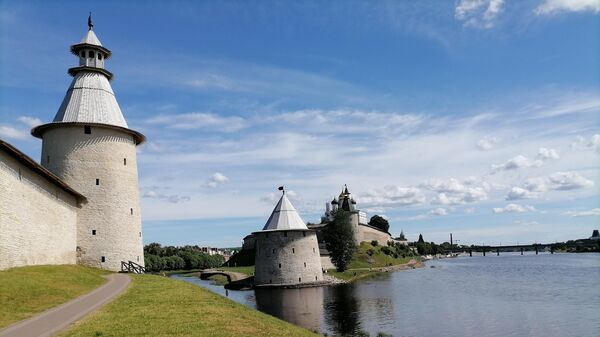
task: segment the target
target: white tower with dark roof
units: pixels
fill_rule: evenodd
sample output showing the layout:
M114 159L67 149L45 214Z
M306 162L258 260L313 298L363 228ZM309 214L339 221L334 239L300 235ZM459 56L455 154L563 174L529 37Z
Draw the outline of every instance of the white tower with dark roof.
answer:
M73 80L53 121L33 129L31 134L42 139L42 153L41 164L87 198L88 202L78 213L77 244L77 259L79 263L116 271L121 270L121 261L132 261L144 266L136 151L136 146L145 140L144 135L129 128L121 111L110 84L112 74L104 68L105 60L111 56L111 52L101 44L94 32L91 18L88 22L89 29L80 43L71 46L71 52L79 57L79 66L68 69Z
M262 231L253 233L256 238L255 273L255 286L270 287L307 286L322 283L323 279L319 249L315 231L308 228L286 196L284 191L282 196L273 211Z

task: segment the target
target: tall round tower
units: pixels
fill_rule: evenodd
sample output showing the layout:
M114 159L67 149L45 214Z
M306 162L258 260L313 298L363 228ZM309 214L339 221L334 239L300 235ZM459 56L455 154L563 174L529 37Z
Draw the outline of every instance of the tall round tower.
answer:
M83 206L78 214L77 243L77 258L79 263L115 271L121 270L121 261L144 264L136 153L136 146L146 139L141 133L129 129L110 85L112 74L104 68L105 60L111 56L111 52L101 44L94 32L90 17L88 21L89 29L79 44L71 45L71 52L79 58L79 66L70 68L68 72L74 78L57 113L52 122L33 128L32 135L42 139L42 153L41 164L87 198L88 203Z
M286 196L284 192L264 227L262 231L254 232L256 239L255 262L255 275L254 282L256 287L268 287L309 286L323 283L323 276L317 239L316 232L308 228Z

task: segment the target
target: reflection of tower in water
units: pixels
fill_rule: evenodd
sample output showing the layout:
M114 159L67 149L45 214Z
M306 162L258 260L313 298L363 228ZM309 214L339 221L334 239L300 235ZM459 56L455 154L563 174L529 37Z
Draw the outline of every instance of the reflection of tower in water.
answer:
M323 287L309 287L311 288L289 289L255 289L257 310L261 311L312 331L320 331L320 326L321 318L323 314Z

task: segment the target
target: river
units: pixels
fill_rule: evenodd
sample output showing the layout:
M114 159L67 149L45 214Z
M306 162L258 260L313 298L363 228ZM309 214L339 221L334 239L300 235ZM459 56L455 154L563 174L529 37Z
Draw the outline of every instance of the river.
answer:
M348 284L317 288L241 291L229 291L229 298L248 306L309 329L330 335L355 335L361 332L367 332L374 336L381 331L397 337L427 337L432 336L489 337L562 336L583 337L600 336L600 254L556 254L524 255L503 253L499 256L478 256L429 261L424 268L383 274L377 277ZM226 291L222 287L191 277L173 276L209 289L224 296Z

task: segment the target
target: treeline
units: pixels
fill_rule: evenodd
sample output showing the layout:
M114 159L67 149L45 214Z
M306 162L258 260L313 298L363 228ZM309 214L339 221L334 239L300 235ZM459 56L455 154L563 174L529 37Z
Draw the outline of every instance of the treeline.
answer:
M411 248L407 245L397 242L392 241L388 241L386 246L381 246L381 252L385 254L394 258L404 258L414 256L416 255ZM372 255L376 252L374 249L367 250L367 254ZM371 241L371 246L377 246L379 243L375 240Z
M199 246L185 246L181 247L169 246L162 247L159 243L152 243L144 246L145 267L147 271L156 272L167 270L184 270L214 268L220 266L226 261L222 255L210 255L203 252Z

